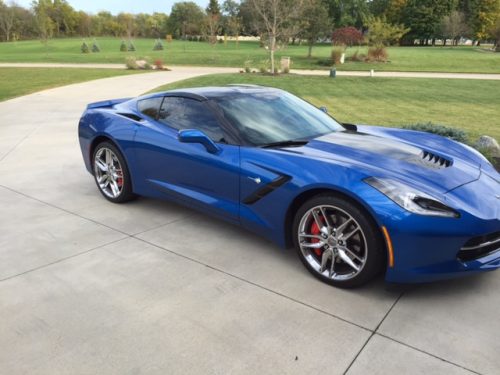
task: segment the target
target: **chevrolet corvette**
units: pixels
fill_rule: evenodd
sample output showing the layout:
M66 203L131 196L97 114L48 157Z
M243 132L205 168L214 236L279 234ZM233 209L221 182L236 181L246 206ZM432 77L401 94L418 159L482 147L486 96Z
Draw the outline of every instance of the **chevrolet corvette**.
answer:
M211 87L180 89L128 99L119 99L89 104L79 123L79 140L86 168L93 176L100 193L110 202L121 203L142 196L175 201L241 226L285 247L293 246L305 267L320 280L338 287L356 287L384 272L386 281L401 283L425 282L494 270L500 267L500 175L482 155L468 146L437 135L401 129L339 123L323 108L318 108L285 91L252 85L230 85L225 87Z

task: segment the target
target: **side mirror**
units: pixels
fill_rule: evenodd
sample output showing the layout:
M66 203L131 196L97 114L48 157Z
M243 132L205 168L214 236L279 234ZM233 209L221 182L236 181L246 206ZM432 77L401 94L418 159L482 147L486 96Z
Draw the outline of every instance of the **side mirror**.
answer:
M325 113L328 113L328 111L326 107L324 106L319 107L320 110Z
M178 140L183 143L198 143L203 145L209 153L216 154L220 152L220 148L205 134L202 131L194 129L182 129L184 130L179 130L178 135Z

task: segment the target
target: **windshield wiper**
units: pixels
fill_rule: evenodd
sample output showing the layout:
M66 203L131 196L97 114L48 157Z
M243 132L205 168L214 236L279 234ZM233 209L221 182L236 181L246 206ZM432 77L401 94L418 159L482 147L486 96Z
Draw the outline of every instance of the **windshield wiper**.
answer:
M309 142L305 140L286 140L288 141L283 141L270 143L258 146L264 148L286 147L297 147L305 145Z

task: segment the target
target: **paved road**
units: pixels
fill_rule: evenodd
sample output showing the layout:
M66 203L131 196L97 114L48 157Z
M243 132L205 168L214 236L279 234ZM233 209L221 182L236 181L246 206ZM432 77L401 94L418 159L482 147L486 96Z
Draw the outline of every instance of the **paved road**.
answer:
M364 288L351 291L339 290L320 283L307 273L292 251L286 251L233 226L170 203L141 199L129 204L113 205L102 198L83 165L76 135L77 121L86 103L109 98L136 95L161 84L198 75L198 70L179 71L117 77L58 88L0 103L0 374L167 374L171 373L216 374L246 373L251 374L332 374L471 373L498 374L500 370L500 321L498 317L500 273L400 290L387 289L381 279Z
M336 75L341 76L366 77L372 76L377 77L400 78L425 78L448 79L468 79L491 80L500 80L500 74L461 73L418 72L404 72L376 71L372 73L369 70L365 71L345 71L339 70ZM0 68L5 67L27 67L38 68L42 67L67 68L89 68L112 69L124 69L124 64L77 64L55 63L0 63ZM230 72L237 72L240 68L225 68L203 67L189 67L173 66L172 68L176 71L187 69L192 71L221 73ZM295 69L290 72L294 74L306 75L329 76L329 70L313 70Z

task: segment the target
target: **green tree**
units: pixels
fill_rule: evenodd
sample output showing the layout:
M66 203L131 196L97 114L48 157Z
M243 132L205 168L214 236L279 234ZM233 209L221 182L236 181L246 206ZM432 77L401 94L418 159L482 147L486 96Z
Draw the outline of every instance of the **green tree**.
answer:
M37 32L39 37L42 42L47 46L49 40L53 35L55 29L55 25L50 16L50 12L52 7L52 4L50 0L38 0L33 2L33 8L35 13L36 21Z
M256 17L259 22L258 26L260 30L261 34L265 35L270 56L272 75L275 71L275 63L274 54L277 48L277 39L281 37L290 35L289 30L302 12L303 0L250 0L255 12Z
M494 38L495 42L495 48L496 52L500 52L500 16L499 16L496 21L495 23L490 30L490 33L493 38Z
M328 8L328 12L334 27L339 28L349 26L353 26L359 29L363 26L367 17L371 15L369 2L365 0L325 0Z
M77 30L79 35L83 37L87 37L91 36L92 28L92 18L88 13L81 11L80 10L77 14L78 18L77 25Z
M127 13L120 13L117 17L117 21L120 26L120 30L123 36L124 33L129 40L135 35L136 29L135 17L133 14Z
M473 33L473 37L480 41L486 39L491 36L489 32L494 25L500 14L500 0L469 0L467 4L469 15L469 25Z
M169 32L177 36L181 36L185 39L187 34L200 34L205 16L204 11L195 3L190 1L188 2L179 2L174 4L168 20L168 28Z
M15 17L14 7L5 5L1 0L0 2L0 30L2 31L5 41L10 41L10 38L13 27L14 27Z
M10 6L14 14L14 23L13 27L11 31L11 40L27 39L31 39L36 38L38 34L35 17L33 13L29 10L20 6L16 5L12 5Z
M148 29L149 35L157 38L161 38L167 34L167 28L168 18L167 14L163 13L156 12L149 16L148 16L146 24Z
M220 28L221 12L220 7L217 0L210 0L208 5L206 9L206 22L208 30L209 38L209 42L213 44L217 42L217 36Z
M441 24L441 32L444 39L444 43L446 46L446 40L451 39L453 45L457 45L460 38L468 34L469 30L465 17L464 13L455 10L450 13L452 14L443 17Z
M386 46L397 43L410 29L403 26L405 25L395 25L387 22L385 17L372 17L367 20L367 26L368 28L367 37L369 44L377 47Z
M232 36L236 36L237 43L241 30L242 26L242 22L240 14L240 4L233 0L225 0L222 6L222 21L224 32Z
M312 49L314 45L318 40L320 38L331 33L331 26L327 8L322 0L305 0L302 11L301 17L300 17L302 26L301 27L302 32L300 34L303 38L307 40L308 46L308 52L307 56L309 59L312 55Z
M435 37L440 34L441 21L445 15L449 15L455 6L455 0L408 0L403 12L403 19L404 23L410 30L408 37L412 43L413 39L419 39L421 44L428 44L428 40L432 39L434 45Z

